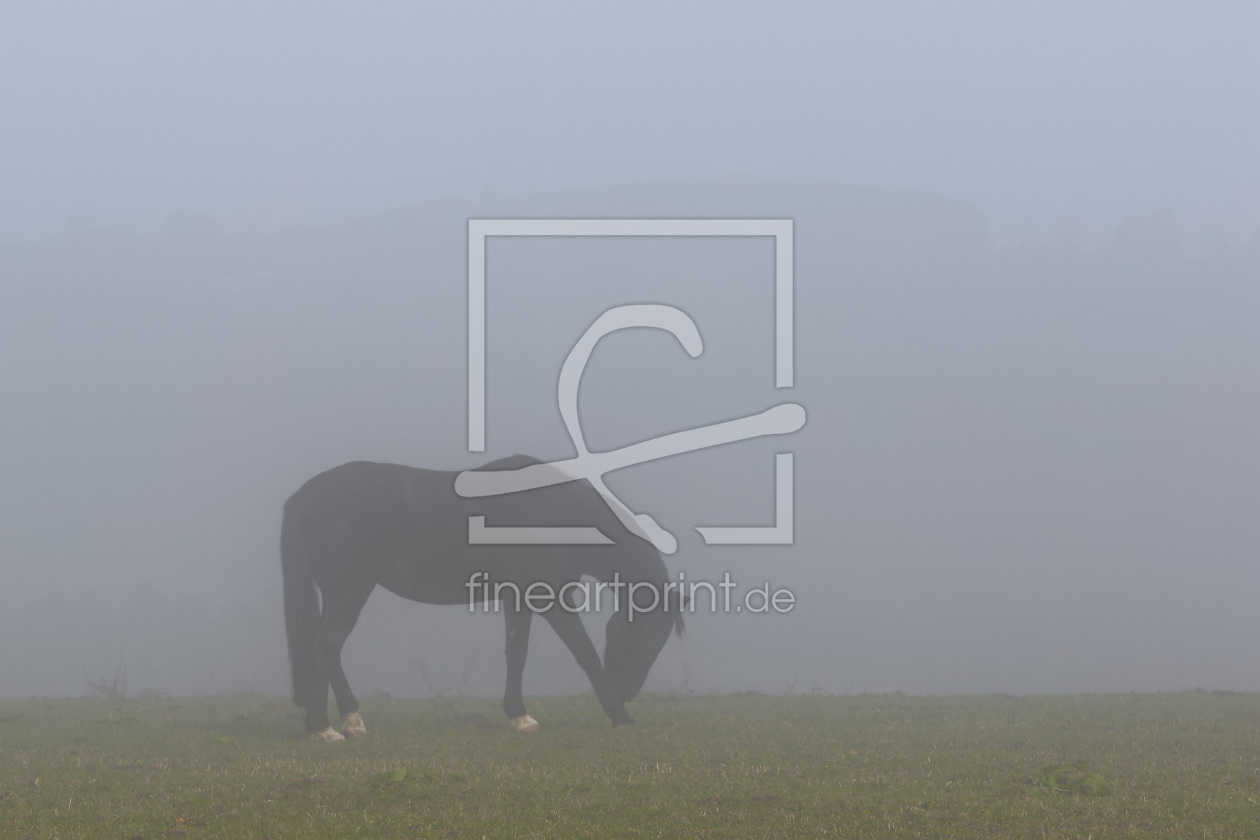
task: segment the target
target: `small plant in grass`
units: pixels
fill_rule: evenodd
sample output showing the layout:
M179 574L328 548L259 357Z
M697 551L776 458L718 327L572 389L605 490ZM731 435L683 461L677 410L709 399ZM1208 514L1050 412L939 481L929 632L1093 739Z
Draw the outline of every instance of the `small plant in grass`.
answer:
M1061 792L1098 796L1110 794L1110 788L1100 774L1090 771L1088 765L1081 760L1072 765L1046 765L1034 781L1035 785L1049 788Z
M128 699L127 688L127 672L125 663L120 655L118 665L112 677L108 678L103 676L96 682L88 677L84 668L84 677L89 690L113 702L121 702Z
M428 769L400 767L389 771L375 775L368 780L368 786L377 798L385 800L414 793L423 788L440 785L444 782L458 782L464 779L459 774L441 773Z

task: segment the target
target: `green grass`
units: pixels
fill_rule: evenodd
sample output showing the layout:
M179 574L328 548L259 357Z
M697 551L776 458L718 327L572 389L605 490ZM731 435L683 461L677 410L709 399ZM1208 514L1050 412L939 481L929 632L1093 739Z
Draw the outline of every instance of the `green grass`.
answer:
M529 709L545 728L535 735L510 732L495 701L465 698L415 700L365 699L363 711L370 733L366 740L326 746L305 741L296 708L283 699L253 695L198 699L0 701L0 836L7 838L109 838L616 837L1224 838L1260 836L1260 695L1195 692L1161 695L1004 697L812 696L641 697L630 706L638 727L613 731L592 697L533 698Z

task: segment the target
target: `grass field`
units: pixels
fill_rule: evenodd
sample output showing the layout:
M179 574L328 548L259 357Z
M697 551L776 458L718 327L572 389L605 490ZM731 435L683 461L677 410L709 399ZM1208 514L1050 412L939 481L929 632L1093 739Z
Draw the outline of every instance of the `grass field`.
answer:
M613 731L592 697L533 698L529 709L545 728L533 735L510 732L495 701L455 697L420 700L364 699L369 738L332 746L306 742L296 708L283 698L249 695L198 699L42 700L0 701L0 836L7 838L274 838L431 837L481 838L624 837L1224 838L1260 837L1260 694L1194 692L1162 695L913 697L897 695L827 696L644 696L630 705L639 725Z

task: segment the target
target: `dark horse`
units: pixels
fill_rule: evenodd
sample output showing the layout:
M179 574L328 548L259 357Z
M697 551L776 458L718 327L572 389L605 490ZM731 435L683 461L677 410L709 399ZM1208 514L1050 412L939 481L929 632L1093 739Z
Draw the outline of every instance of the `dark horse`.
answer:
M329 724L327 701L331 685L348 736L365 735L363 722L340 661L341 650L376 585L416 602L455 605L497 601L505 616L507 675L503 709L517 730L532 731L539 726L527 713L521 692L532 614L538 610L567 646L589 678L599 702L615 726L633 723L623 704L636 696L672 629L681 634L683 601L668 576L660 554L650 542L624 526L601 495L583 479L501 496L462 499L453 489L457 473L370 462L352 462L319 474L304 484L285 504L281 540L284 604L294 701L307 709L306 728L325 742L343 739ZM483 516L489 526L584 526L597 528L613 542L606 545L518 545L470 544L469 516ZM617 607L608 621L603 664L582 623L577 587L584 576L624 585L603 589L601 602ZM487 464L482 470L517 469L539 461L516 456ZM547 591L569 599L543 604ZM539 598L523 598L532 583ZM582 602L596 586L587 582Z

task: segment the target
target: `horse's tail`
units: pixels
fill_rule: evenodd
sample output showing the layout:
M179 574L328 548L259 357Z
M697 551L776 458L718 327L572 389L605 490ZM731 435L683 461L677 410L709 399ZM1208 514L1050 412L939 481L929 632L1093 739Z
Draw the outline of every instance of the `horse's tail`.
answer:
M291 671L292 695L294 702L306 707L315 675L313 642L320 622L320 609L314 581L311 575L301 537L298 511L291 507L291 501L285 505L281 533L281 553L284 607L288 649Z

